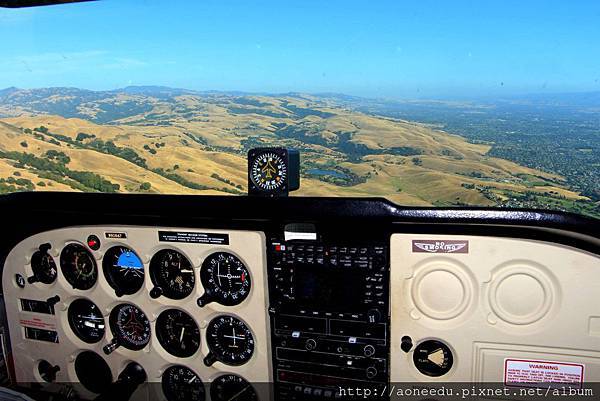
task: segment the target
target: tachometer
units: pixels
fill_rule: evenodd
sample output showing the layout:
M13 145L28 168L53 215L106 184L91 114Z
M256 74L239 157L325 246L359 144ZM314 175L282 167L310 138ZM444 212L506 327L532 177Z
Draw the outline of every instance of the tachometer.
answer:
M243 378L234 374L225 374L216 378L211 384L210 391L211 401L255 401L258 399L255 390L251 384Z
M211 320L207 328L206 334L209 351L208 355L204 359L205 366L210 366L218 361L228 365L236 366L243 365L252 357L254 349L254 341L252 333L246 324L237 318L229 315L221 315Z
M31 284L36 282L40 282L44 284L51 284L57 279L57 268L53 258L48 252L50 248L50 244L44 244L35 252L33 254L31 258L31 268L34 275L28 278L28 282Z
M154 287L150 295L155 298L163 295L168 298L177 300L182 299L188 296L192 293L195 282L194 270L190 262L184 255L177 251L169 249L163 249L155 254L150 261L150 274Z
M97 280L98 272L96 261L93 256L83 245L72 243L64 247L60 255L60 264L62 273L67 281L74 289L87 290L93 287Z
M104 347L104 352L108 354L112 353L115 349L121 346L131 350L140 350L146 346L150 340L151 332L150 322L145 314L136 305L124 303L116 306L111 312L109 321L111 330L114 337L112 341Z
M168 401L186 401L190 400L197 401L204 401L205 397L205 388L199 376L193 371L185 366L177 365L168 368L162 375L162 389L165 396Z
M120 296L133 294L140 290L144 281L144 267L142 261L133 250L125 246L118 246L112 247L106 251L102 262L104 274L110 286L115 290L115 295Z
M183 311L178 309L168 309L160 314L156 321L156 336L163 348L172 355L183 358L192 356L200 348L200 331L198 326L192 317Z
M75 300L69 305L68 312L68 319L70 327L78 338L87 343L91 344L99 342L104 337L105 331L105 321L99 308L92 302L86 299L81 298Z
M242 261L234 255L226 252L217 252L208 256L202 265L200 276L205 292L203 296L198 299L198 305L203 306L214 301L222 305L231 306L239 304L248 296L251 286L251 280L248 270Z

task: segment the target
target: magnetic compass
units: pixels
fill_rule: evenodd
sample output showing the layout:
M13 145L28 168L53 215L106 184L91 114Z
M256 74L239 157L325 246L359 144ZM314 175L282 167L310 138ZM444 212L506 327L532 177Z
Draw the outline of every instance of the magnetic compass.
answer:
M286 196L289 192L299 188L299 155L298 151L281 148L256 148L250 150L248 154L248 186L249 194L253 195L272 196Z

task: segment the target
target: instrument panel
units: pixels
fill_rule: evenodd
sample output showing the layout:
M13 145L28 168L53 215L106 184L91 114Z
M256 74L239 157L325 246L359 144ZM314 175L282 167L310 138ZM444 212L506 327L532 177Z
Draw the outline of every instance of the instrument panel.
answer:
M45 232L28 238L16 246L8 256L3 274L4 298L15 300L6 304L8 321L17 322L10 332L10 341L13 351L16 381L21 383L52 382L79 383L78 392L84 398L92 399L118 376L128 362L135 361L145 370L148 382L162 383L160 386L141 386L134 395L142 399L177 400L237 390L267 400L270 395L260 394L261 389L247 388L245 384L271 382L266 273L265 235L259 232L184 229L124 226L100 227L73 227ZM210 390L213 382L223 391Z
M13 365L13 379L24 385L60 393L68 385L83 399L93 399L118 382L124 373L141 381L131 400L295 400L336 398L341 388L383 388L392 384L422 387L455 383L500 383L510 387L523 378L523 372L537 378L546 368L552 381L568 375L573 384L600 383L600 303L593 302L600 290L600 236L591 221L567 215L523 214L499 211L420 211L396 209L385 201L316 199L312 200L284 199L161 197L158 205L140 201L151 197L74 194L47 194L54 202L39 208L24 195L20 203L31 212L15 232L0 232L6 249L2 283L8 331L2 342ZM88 212L105 204L109 213L102 215ZM129 224L106 224L115 219Z

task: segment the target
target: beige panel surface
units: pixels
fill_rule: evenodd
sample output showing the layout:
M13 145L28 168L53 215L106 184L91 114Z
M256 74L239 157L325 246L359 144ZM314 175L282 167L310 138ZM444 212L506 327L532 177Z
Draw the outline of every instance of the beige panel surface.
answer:
M406 234L394 234L391 239L391 381L473 381L502 382L504 377L504 359L509 358L579 363L585 365L585 381L600 382L600 257L565 246L529 240L488 237ZM416 369L412 361L414 348L408 353L401 351L400 346L402 336L410 336L415 346L426 339L438 339L447 344L453 352L454 365L446 375L436 378L425 376Z
M81 350L93 350L107 361L115 378L130 361L136 361L146 370L149 382L160 382L162 373L168 367L175 364L183 364L195 371L205 384L208 393L208 383L223 373L235 373L252 382L271 382L270 332L267 305L266 247L264 234L260 232L121 226L104 227L73 227L46 232L31 237L21 242L12 250L7 258L3 274L3 281L11 339L17 382L41 382L36 366L39 360L44 359L61 367L57 377L57 382L77 382L73 361ZM218 251L226 251L234 254L242 260L249 270L252 282L250 294L240 305L228 307L213 303L201 308L196 305L196 299L204 293L199 275L201 264L208 255ZM203 358L208 352L205 337L205 330L209 320L222 313L234 315L247 323L254 335L255 349L251 361L241 366L235 367L216 362L211 368L203 365ZM151 257L156 251L167 248L175 249L183 253L193 264L196 284L192 294L182 300L173 300L163 297L154 300L148 295L153 286L148 271ZM178 358L167 353L156 339L154 323L160 312L169 308L179 308L188 312L200 326L202 339L200 350L190 358ZM103 355L102 347L113 338L108 325L108 317L113 307L122 302L134 303L149 317L152 328L152 337L149 344L142 351L132 351L121 347L108 356ZM145 272L145 283L141 290L134 294L117 298L102 273L102 256L107 249L120 244L131 247L143 260ZM98 279L96 285L88 291L76 290L71 287L60 272L59 257L61 249L68 243L84 243L89 234L95 234L102 240L102 247L93 253L98 265ZM60 344L54 344L25 339L23 330L18 323L20 319L34 317L33 314L20 311L19 298L44 300L58 294L62 300L56 306L56 315L40 317L47 323L57 328ZM75 336L69 326L67 318L67 308L72 301L81 297L92 300L103 312L106 323L105 339L97 344L86 344ZM45 243L51 243L51 253L59 270L57 281L49 285L39 283L28 284L22 289L15 284L14 276L17 272L27 277L31 276L30 257L39 245ZM158 242L158 230L230 234L229 245L218 245ZM135 395L139 399L164 399L159 385L139 388ZM127 232L127 240L105 239L105 232ZM268 399L268 395L263 394L261 399Z

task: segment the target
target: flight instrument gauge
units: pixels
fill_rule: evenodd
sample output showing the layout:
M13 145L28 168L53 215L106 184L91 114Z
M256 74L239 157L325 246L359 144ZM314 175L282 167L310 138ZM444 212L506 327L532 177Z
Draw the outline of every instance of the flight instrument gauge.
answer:
M168 309L161 313L156 320L156 335L159 342L164 349L172 355L183 358L192 356L199 349L201 337L199 328L193 318L184 311L177 309Z
M62 273L67 281L74 289L87 290L93 287L97 280L98 272L96 262L93 256L83 245L72 243L64 247L60 255L60 264Z
M40 246L38 250L34 252L31 258L31 268L34 275L27 279L30 284L37 282L45 284L51 284L57 279L57 268L54 259L48 252L50 248L50 244L45 244Z
M169 249L163 249L155 254L150 261L150 275L154 286L150 294L154 299L162 295L168 298L177 300L182 299L190 295L194 288L195 281L194 270L190 262L184 255L177 251Z
M115 295L120 296L133 294L140 290L144 281L144 267L142 261L133 250L125 246L113 246L105 252L102 263L104 274L110 286L115 290Z
M419 344L418 344L413 353L413 361L418 371L427 376L436 377L444 375L449 372L453 365L453 354L449 347L441 341L433 340L427 340Z
M151 330L150 323L146 315L136 306L132 304L124 303L116 306L111 312L109 320L111 331L114 337L112 341L107 345L103 349L106 354L110 354L116 349L121 346L131 350L140 350L148 344L151 336Z
M285 184L287 177L287 167L282 157L274 152L266 152L254 159L250 172L252 181L258 188L267 191L272 191L280 188Z
M225 374L216 378L211 384L210 391L211 401L254 401L258 400L255 390L251 384L243 378L235 374Z
M221 315L211 320L207 327L206 335L209 351L208 355L203 359L206 366L210 366L218 361L228 365L237 366L244 364L252 357L254 350L254 339L250 330L246 324L240 320L232 316L226 315Z
M68 312L68 321L71 328L77 337L83 341L90 344L97 343L104 337L105 331L105 321L99 308L92 302L86 299L81 298L75 300L69 305Z
M225 306L231 306L239 304L244 301L250 292L251 284L250 274L242 261L234 255L226 252L217 252L208 256L203 263L200 274L201 279L205 292L203 296L197 300L200 307L214 301Z
M288 192L299 188L299 154L297 150L281 148L256 148L250 150L248 154L248 190L250 195L269 196L287 196Z
M163 373L161 382L163 393L168 401L186 401L190 400L197 401L205 401L205 388L199 376L193 371L185 366L176 365L170 367Z

